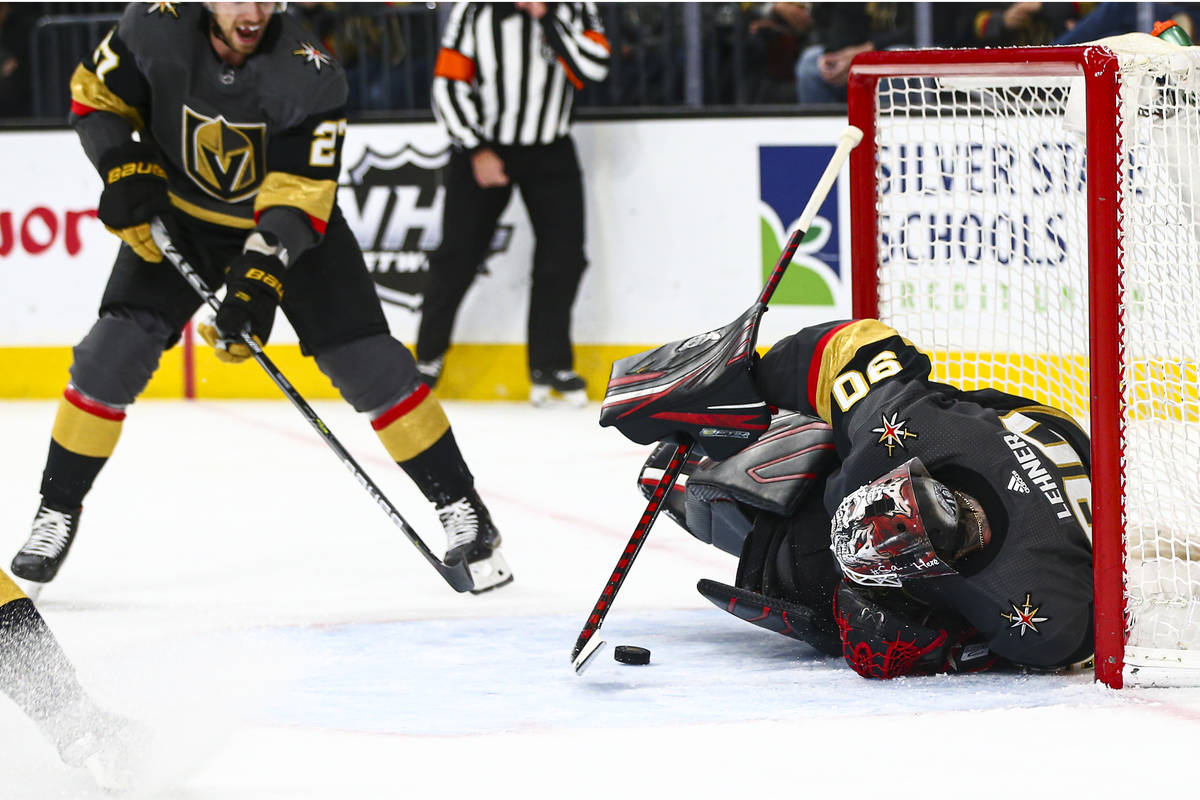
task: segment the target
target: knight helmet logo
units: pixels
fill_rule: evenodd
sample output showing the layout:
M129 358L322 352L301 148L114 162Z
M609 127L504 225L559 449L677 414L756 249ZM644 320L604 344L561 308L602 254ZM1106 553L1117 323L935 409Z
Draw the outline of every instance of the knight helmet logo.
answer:
M809 190L816 185L835 148L831 146L806 145L802 146L759 146L760 202L759 206L763 281L769 277L809 198ZM826 198L797 249L788 272L781 281L771 302L777 305L834 306L842 287L839 238L838 192L832 191Z
M231 123L222 116L208 117L183 105L183 161L186 173L207 194L226 202L238 202L253 196L261 183L265 170L266 123Z
M449 160L451 151L449 147L433 153L426 153L406 144L400 151L390 154L378 153L368 147L356 164L348 170L349 183L342 186L339 192L339 204L361 248L381 299L413 311L419 310L428 273L428 257L442 241L442 212L445 193L442 172ZM513 225L499 224L487 255L505 251L509 247Z

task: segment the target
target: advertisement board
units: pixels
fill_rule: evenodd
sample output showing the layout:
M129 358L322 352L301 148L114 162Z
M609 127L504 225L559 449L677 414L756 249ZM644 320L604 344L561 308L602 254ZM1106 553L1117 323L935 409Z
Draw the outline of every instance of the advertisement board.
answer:
M577 367L588 379L592 396L601 396L612 359L724 325L753 302L830 154L845 120L836 118L727 118L579 122L574 134L584 175L588 266L573 312ZM53 396L62 391L70 348L91 326L118 242L94 216L101 183L71 131L1 132L8 175L0 195L0 396ZM446 137L434 123L352 124L346 136L338 201L366 256L394 335L413 345L429 254L443 238L441 170L450 152ZM535 241L518 192L501 218L491 252L460 310L440 394L448 397L513 398L527 390L524 352L530 271ZM826 201L765 316L759 344L767 344L809 323L850 314L847 187L839 185ZM169 351L151 387L150 396L275 396L275 388L252 366L221 366L199 345L193 359ZM281 315L267 350L297 387L315 397L335 396L332 387L299 352L294 334Z

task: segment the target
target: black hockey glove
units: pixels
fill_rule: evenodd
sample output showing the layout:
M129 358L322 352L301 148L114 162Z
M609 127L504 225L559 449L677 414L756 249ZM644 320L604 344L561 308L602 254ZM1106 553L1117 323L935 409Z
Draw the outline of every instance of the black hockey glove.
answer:
M99 165L104 186L99 202L97 215L108 230L122 239L145 261L156 263L163 261L163 255L151 237L149 222L156 215L166 216L171 208L167 193L167 174L157 158L156 149L150 144L132 141L111 149L102 157Z
M282 276L285 266L279 257L251 251L236 256L227 269L227 283L226 294L211 325L199 324L197 329L203 339L215 348L218 359L227 363L240 363L252 355L250 348L240 337L241 332L249 332L261 347L268 339L273 325L276 309L283 296Z

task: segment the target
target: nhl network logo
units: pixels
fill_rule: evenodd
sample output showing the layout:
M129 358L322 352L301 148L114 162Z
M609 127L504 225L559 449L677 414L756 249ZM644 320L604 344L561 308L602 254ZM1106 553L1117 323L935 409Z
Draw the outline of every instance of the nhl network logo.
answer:
M428 268L428 257L440 244L442 237L442 212L445 193L442 172L450 157L450 147L429 155L406 144L400 151L392 154L378 153L368 147L355 165L348 170L350 184L340 187L339 204L361 248L381 299L414 311L420 309ZM489 255L507 250L513 226L500 224L489 248Z

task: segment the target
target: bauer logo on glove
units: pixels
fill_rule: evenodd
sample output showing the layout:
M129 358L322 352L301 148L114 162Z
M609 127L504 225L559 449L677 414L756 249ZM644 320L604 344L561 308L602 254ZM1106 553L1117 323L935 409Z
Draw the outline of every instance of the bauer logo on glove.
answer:
M210 325L198 324L197 329L202 338L216 350L217 359L227 363L239 363L254 355L243 337L247 332L260 347L268 340L273 325L276 309L285 294L281 277L285 266L278 256L250 250L234 258L227 271L227 293Z
M113 148L103 155L99 164L101 173L105 178L105 185L98 204L97 215L106 228L127 243L140 258L148 262L157 263L162 261L163 255L151 237L149 223L152 217L169 215L171 208L167 193L168 178L164 169L157 160L157 152L153 146L145 143L130 141Z
M107 184L113 184L122 179L138 175L148 175L166 181L167 177L164 169L158 163L145 161L133 161L111 168L107 174Z

